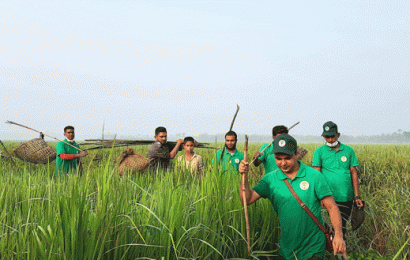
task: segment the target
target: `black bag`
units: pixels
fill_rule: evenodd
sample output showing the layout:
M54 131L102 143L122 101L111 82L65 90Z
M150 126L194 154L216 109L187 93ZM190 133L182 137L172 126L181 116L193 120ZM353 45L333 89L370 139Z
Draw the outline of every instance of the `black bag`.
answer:
M361 209L358 208L356 204L356 202L354 202L351 218L351 222L352 230L354 231L358 229L361 226L365 219L365 212L364 210L365 206L365 202L366 201L362 200L363 206Z

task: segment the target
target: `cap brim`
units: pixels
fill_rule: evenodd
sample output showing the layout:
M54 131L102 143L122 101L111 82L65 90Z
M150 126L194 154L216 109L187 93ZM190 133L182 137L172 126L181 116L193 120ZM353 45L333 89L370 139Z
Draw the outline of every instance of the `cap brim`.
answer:
M337 132L324 131L322 134L322 136L331 136L336 135Z
M280 153L289 155L293 155L297 152L296 151L292 153L292 152L286 149L273 149L271 153L272 154Z

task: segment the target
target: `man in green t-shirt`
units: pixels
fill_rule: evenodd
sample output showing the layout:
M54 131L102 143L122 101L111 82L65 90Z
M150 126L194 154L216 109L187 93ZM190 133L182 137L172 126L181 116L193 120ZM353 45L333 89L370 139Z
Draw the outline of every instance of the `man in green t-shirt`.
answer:
M346 250L346 246L342 236L341 219L338 208L333 199L332 194L323 175L319 172L297 160L297 143L295 139L287 134L282 134L274 140L272 152L274 153L276 163L279 169L266 174L253 189L249 189L248 176L249 164L243 160L240 165L239 171L242 175L242 179L245 185L244 192L240 186L240 196L242 204L244 204L243 197L245 191L246 201L248 205L253 203L260 198L268 198L272 204L279 217L281 231L279 259L296 259L300 260L313 259L323 259L326 251L326 241L324 233L321 231L314 221L301 207L287 186L284 180L287 179L292 187L305 205L309 208L316 217L322 224L324 223L321 214L321 203L323 203L329 214L332 225L335 231L335 235L333 240L334 254L340 253L345 254Z
M221 167L220 170L222 172L231 172L238 173L238 168L241 160L243 160L244 156L243 154L236 149L237 139L237 135L234 131L230 131L225 134L225 147L223 156L221 157L222 150L218 150L212 160L212 165L216 164L218 162Z
M323 131L322 135L327 143L324 145L316 149L313 156L312 165L316 170L321 171L328 182L333 194L334 199L340 210L342 218L342 223L344 238L346 233L346 224L351 214L354 201L359 208L363 207L363 205L359 192L358 180L356 166L358 166L358 161L354 151L351 147L341 143L337 140L340 136L337 125L333 121L328 121L323 126Z
M85 151L80 152L79 150L79 146L74 140L75 135L74 131L74 127L70 126L66 126L64 129L64 135L66 139L57 143L56 150L57 150L56 165L56 174L63 174L76 171L78 165L80 165L80 157L84 157L89 154ZM73 147L77 147L77 149Z
M272 154L272 145L268 144L264 144L260 149L260 150L255 152L254 157L255 159L254 164L257 168L261 163L263 163L264 171L265 174L275 170L278 169L275 159L274 154ZM281 134L288 134L288 130L287 126L279 125L272 128L272 137L274 141L276 139L275 138ZM262 154L262 151L266 148L266 149ZM269 146L268 148L265 147Z

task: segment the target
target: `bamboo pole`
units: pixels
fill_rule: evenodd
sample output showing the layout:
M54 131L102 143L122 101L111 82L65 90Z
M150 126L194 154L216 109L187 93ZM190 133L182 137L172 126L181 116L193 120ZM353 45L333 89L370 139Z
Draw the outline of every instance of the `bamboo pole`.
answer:
M300 123L300 121L299 121L293 125L290 127L289 127L288 131L292 129L294 127Z
M251 254L250 243L250 230L248 214L246 197L245 188L245 178L248 176L242 176L242 190L244 206L245 220L246 224L247 240L247 246L249 256ZM247 159L248 141L248 137L249 136L245 135L244 158L245 163Z
M84 151L80 149L79 148L74 146L69 143L63 141L57 138L44 133L34 129L17 123L10 121L6 121L6 123L11 124L12 124L28 129L39 133L49 137L56 140L63 142L68 145L80 151L80 152Z
M232 121L231 123L230 130L228 131L232 131L233 126L237 115L239 110L239 105L237 105L237 109L234 116ZM224 153L226 147L226 143L225 143L221 153L219 161L222 161Z

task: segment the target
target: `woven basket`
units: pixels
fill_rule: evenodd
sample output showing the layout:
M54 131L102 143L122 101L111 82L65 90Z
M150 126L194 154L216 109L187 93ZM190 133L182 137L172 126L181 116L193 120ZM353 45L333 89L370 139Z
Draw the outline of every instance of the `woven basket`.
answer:
M144 170L148 167L149 163L149 159L141 155L135 153L135 151L131 148L127 148L120 157L119 162L118 172L122 175L122 173L127 173L125 172L133 173L140 172Z
M297 148L298 160L302 160L304 156L309 152L303 148L302 148L298 146Z
M14 152L17 158L21 159L21 160L36 164L46 164L55 160L56 158L56 151L50 146L41 138L37 138L26 142L22 143Z

